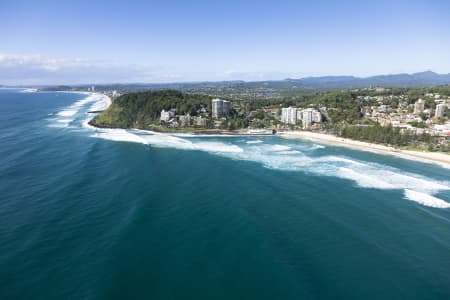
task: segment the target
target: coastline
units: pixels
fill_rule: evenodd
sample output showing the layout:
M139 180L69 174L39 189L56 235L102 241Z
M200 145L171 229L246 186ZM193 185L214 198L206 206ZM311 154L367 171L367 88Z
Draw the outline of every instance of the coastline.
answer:
M175 130L172 129L168 130L166 128L162 129L155 126L150 128L129 127L129 128L113 126L96 124L92 122L94 118L93 118L87 123L94 128L103 129L122 129L139 130L158 133L162 134L175 135L182 135L184 134L196 136L196 135L201 136L252 136L256 137L267 136L276 136L276 134L256 134L248 133L247 130L237 130L233 131L216 129L202 129L190 130L189 128L185 129Z
M365 151L385 154L399 156L408 159L424 161L434 163L444 164L445 166L450 167L450 155L434 152L407 150L400 149L384 145L376 144L339 137L333 135L322 133L306 131L282 131L275 134L283 138L289 138L309 140L322 143L350 148ZM163 130L153 127L155 128L128 128L130 129L147 130L160 133L173 134L211 135L236 136L261 136L257 134L249 134L243 130L230 131L226 130L200 130L196 131L188 130ZM112 104L111 98L105 94L101 93L91 93L101 95L105 103L105 110ZM121 127L108 126L104 126L92 123L93 117L87 124L95 128L114 129L120 128Z
M306 131L287 131L285 132L279 132L279 136L285 138L303 139L317 142L357 149L358 150L401 156L405 158L418 160L418 159L436 163L445 164L450 167L450 155L441 153L409 150L404 150L388 146L359 141L346 138L342 138L332 135L322 133L318 133Z
M96 94L100 94L103 98L106 104L106 107L104 109L110 108L109 107L112 103L112 101L110 97L105 94L101 93L93 93Z

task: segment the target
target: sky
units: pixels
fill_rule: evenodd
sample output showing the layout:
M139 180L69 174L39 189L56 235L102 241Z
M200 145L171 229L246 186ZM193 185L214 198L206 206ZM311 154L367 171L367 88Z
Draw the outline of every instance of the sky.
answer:
M108 0L45 1L0 0L0 85L54 84L211 81L228 80L271 80L330 75L351 75L363 77L382 74L411 73L430 70L439 73L450 73L450 1L434 0L397 0L359 1L355 0L277 1L196 0L184 1L175 0L123 1Z

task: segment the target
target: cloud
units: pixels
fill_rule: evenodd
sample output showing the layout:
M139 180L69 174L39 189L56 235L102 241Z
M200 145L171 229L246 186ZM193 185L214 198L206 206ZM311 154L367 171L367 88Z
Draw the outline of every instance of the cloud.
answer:
M302 77L302 73L264 72L248 72L236 70L221 70L202 72L195 70L181 70L174 68L156 66L125 64L119 64L106 61L77 58L57 58L40 55L25 55L0 53L0 85L22 85L26 86L37 85L82 84L123 83L157 83L199 81L244 80L249 81L272 80L281 80L289 77L294 78Z
M98 83L129 82L167 82L171 81L184 80L183 76L177 73L162 67L154 66L123 65L102 61L96 61L77 58L53 58L40 55L25 55L0 53L0 84L13 85L30 85L63 84Z

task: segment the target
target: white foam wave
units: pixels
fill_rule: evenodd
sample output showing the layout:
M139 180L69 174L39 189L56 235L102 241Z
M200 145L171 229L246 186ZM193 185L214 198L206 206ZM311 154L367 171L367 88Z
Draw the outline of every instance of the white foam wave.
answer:
M296 149L300 151L306 151L313 152L311 151L322 149L326 147L321 145L315 144L289 144L290 147L294 149Z
M252 152L245 148L243 153L237 156L241 159L255 161L259 162L269 168L280 170L301 171L320 175L337 177L350 180L354 182L362 188L411 190L410 194L421 195L422 199L428 200L432 199L436 200L433 194L443 190L450 190L449 182L442 182L424 177L420 175L406 172L390 167L376 163L363 162L344 157L336 156L330 156L314 157L308 156L303 153L295 153L291 151L286 151L272 152L268 151ZM440 205L441 208L446 206Z
M148 144L146 140L142 138L137 135L130 133L127 130L123 129L107 129L109 130L99 131L91 135L91 137L99 138L113 141L117 141L130 142Z
M373 174L361 173L355 170L349 168L341 167L338 171L337 175L342 178L343 178L355 181L359 186L367 188L388 189L395 189L395 185Z
M185 137L190 138L188 137L205 138L214 138L221 137L219 138L228 137L232 137L243 136L245 135L231 134L209 134L191 133L165 133L168 135L179 137ZM153 133L155 132L144 130L139 130L141 131L149 133Z
M66 107L62 110L56 113L57 118L53 120L59 123L69 123L75 120L76 116L80 111L82 109L88 104L95 102L91 107L91 110L101 110L100 106L101 107L105 107L106 103L104 100L103 95L99 94L87 94L83 93L86 97Z
M288 155L299 154L302 152L295 150L288 150L284 151L278 151L277 154L280 155Z
M26 93L33 93L39 91L35 88L28 88L23 90L22 90L19 92Z
M245 150L236 145L231 145L218 142L201 142L203 143L199 143L195 144L196 148L200 150L203 150L208 152L229 153L241 153Z
M427 194L408 189L405 189L404 193L406 198L412 201L414 201L423 205L436 208L450 208L450 203L447 202L443 200Z
M95 129L93 137L111 140L147 144L161 148L171 148L187 150L195 150L208 152L234 159L258 162L268 168L280 170L299 171L325 176L337 177L353 181L359 186L363 188L404 190L406 198L428 206L442 208L450 207L450 204L433 196L437 192L444 190L450 190L450 183L436 180L417 174L407 172L381 164L353 159L349 157L329 155L325 156L315 156L295 149L300 149L295 144L283 145L276 144L248 143L250 141L233 139L220 140L198 139L196 135L194 139L189 136L184 136L152 132L140 130L108 129Z
M346 167L339 167L338 176L343 178L352 180L362 187L384 189L411 189L426 193L435 193L442 190L448 190L450 187L445 183L429 179L416 174L412 174L407 172L401 172L400 170L394 169L377 164L367 164L363 167L356 165L350 165Z
M61 123L67 124L71 122L73 120L71 119L57 119L56 122Z
M261 140L250 140L252 141L248 141L245 143L250 144L259 144L264 142Z
M101 129L91 136L93 137L117 141L131 142L149 144L155 147L166 148L173 148L185 150L197 150L215 153L238 153L243 152L243 149L236 145L228 144L220 142L202 142L194 143L185 139L170 135L156 133L148 134L142 134L143 131L118 129Z
M275 145L269 144L265 144L261 145L255 145L248 148L256 152L274 152L287 151L291 150L291 147L283 145L273 144Z
M106 109L108 105L107 102L102 99L101 99L97 101L89 108L89 111L100 111Z
M69 117L74 115L79 111L75 109L66 109L68 110L64 110L57 113L58 116Z

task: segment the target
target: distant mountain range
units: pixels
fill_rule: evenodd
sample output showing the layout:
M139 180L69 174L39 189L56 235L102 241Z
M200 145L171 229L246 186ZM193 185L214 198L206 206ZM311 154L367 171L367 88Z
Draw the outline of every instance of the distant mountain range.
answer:
M381 75L369 77L339 76L308 77L296 79L290 78L282 80L262 81L242 81L242 80L210 82L206 81L202 82L146 83L102 84L96 85L96 90L100 91L105 90L117 90L122 92L139 91L154 89L175 89L185 91L202 91L207 93L212 90L223 89L230 89L244 91L252 91L264 89L270 89L278 91L331 90L376 87L425 87L443 85L450 85L450 74L439 74L429 71L411 74L403 74ZM86 85L64 86L51 86L39 87L45 90L67 90L83 88L89 88L91 84Z
M379 87L419 87L428 86L445 85L450 84L450 74L439 74L429 71L411 74L376 75L378 76L366 77L365 78L350 76L335 76L313 77L309 77L298 79L285 79L288 81L299 84L305 87L323 89L348 88Z

